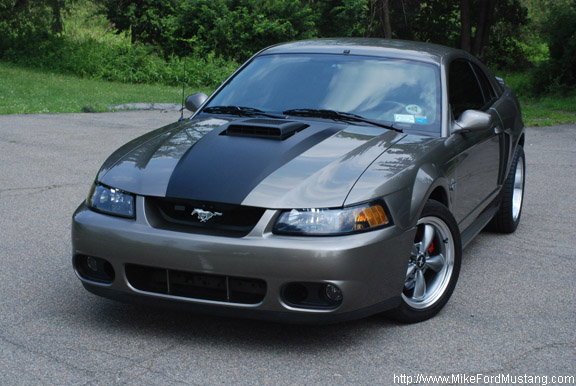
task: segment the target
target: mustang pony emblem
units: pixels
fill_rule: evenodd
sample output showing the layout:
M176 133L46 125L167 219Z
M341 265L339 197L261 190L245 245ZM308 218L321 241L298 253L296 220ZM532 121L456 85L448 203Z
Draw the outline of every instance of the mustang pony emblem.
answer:
M201 209L195 208L192 212L191 214L193 217L196 213L200 222L206 222L215 216L222 216L222 213L218 212L214 212L206 211Z

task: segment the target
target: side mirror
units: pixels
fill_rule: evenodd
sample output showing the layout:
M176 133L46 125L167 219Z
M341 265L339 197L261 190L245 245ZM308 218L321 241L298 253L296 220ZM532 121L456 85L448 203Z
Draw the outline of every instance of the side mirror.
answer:
M462 113L460 117L455 123L453 128L452 133L463 133L475 131L479 131L486 130L491 128L493 123L492 116L484 112L479 111L475 110L467 110Z
M208 97L206 94L202 93L197 93L191 95L187 97L185 103L185 107L189 110L193 112L196 112L202 105L207 99Z

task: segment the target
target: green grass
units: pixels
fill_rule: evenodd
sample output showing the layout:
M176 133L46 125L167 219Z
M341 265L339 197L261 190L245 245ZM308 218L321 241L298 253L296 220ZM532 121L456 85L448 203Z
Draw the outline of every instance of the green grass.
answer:
M15 65L0 62L0 114L55 113L67 113L80 112L85 108L94 111L107 111L107 107L120 104L145 102L156 103L180 103L182 96L182 88L157 85L149 85L129 84L96 80L83 79L75 76L56 74L41 70L23 68ZM186 90L187 94L198 92L211 93L211 89L206 88L197 90Z
M557 124L576 123L576 94L570 97L548 96L536 99L534 98L521 98L522 113L525 125L530 127L539 126L548 126Z
M533 82L532 76L529 72L521 73L508 73L500 74L509 86L515 91L518 96L520 101L525 125L530 127L539 126L548 126L556 124L571 123L576 123L576 93L570 96L550 95L539 97L534 97Z

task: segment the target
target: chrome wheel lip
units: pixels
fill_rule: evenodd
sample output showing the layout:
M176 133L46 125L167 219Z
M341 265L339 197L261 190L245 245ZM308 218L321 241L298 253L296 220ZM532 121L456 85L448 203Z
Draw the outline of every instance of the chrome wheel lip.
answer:
M515 223L520 216L522 206L524 185L524 166L523 157L521 156L518 160L516 167L514 179L512 201L512 218Z
M416 225L419 227L428 225L433 227L434 231L434 240L438 241L442 240L436 248L444 258L443 264L441 268L438 272L428 272L426 276L421 275L419 280L425 280L425 291L423 297L414 297L415 289L410 296L405 293L408 287L412 285L416 286L415 272L418 273L419 267L412 262L419 256L415 256L415 251L419 250L421 246L420 241L414 243L412 255L407 271L403 293L401 295L406 304L415 309L425 309L430 307L437 303L446 291L450 282L454 268L455 256L455 249L454 240L449 227L444 221L437 217L431 216L421 218Z

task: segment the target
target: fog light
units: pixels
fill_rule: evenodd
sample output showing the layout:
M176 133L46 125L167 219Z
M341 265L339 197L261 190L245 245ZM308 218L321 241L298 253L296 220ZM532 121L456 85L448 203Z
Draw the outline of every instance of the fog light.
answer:
M332 284L327 284L325 287L325 292L328 299L332 301L337 302L341 301L343 297L342 292L338 287Z
M98 270L98 265L97 260L90 256L89 255L86 259L87 265L89 269L95 272L99 271Z
M115 278L115 272L113 267L107 260L97 257L82 255L75 255L74 260L74 265L79 276L87 280L109 284L113 282Z

